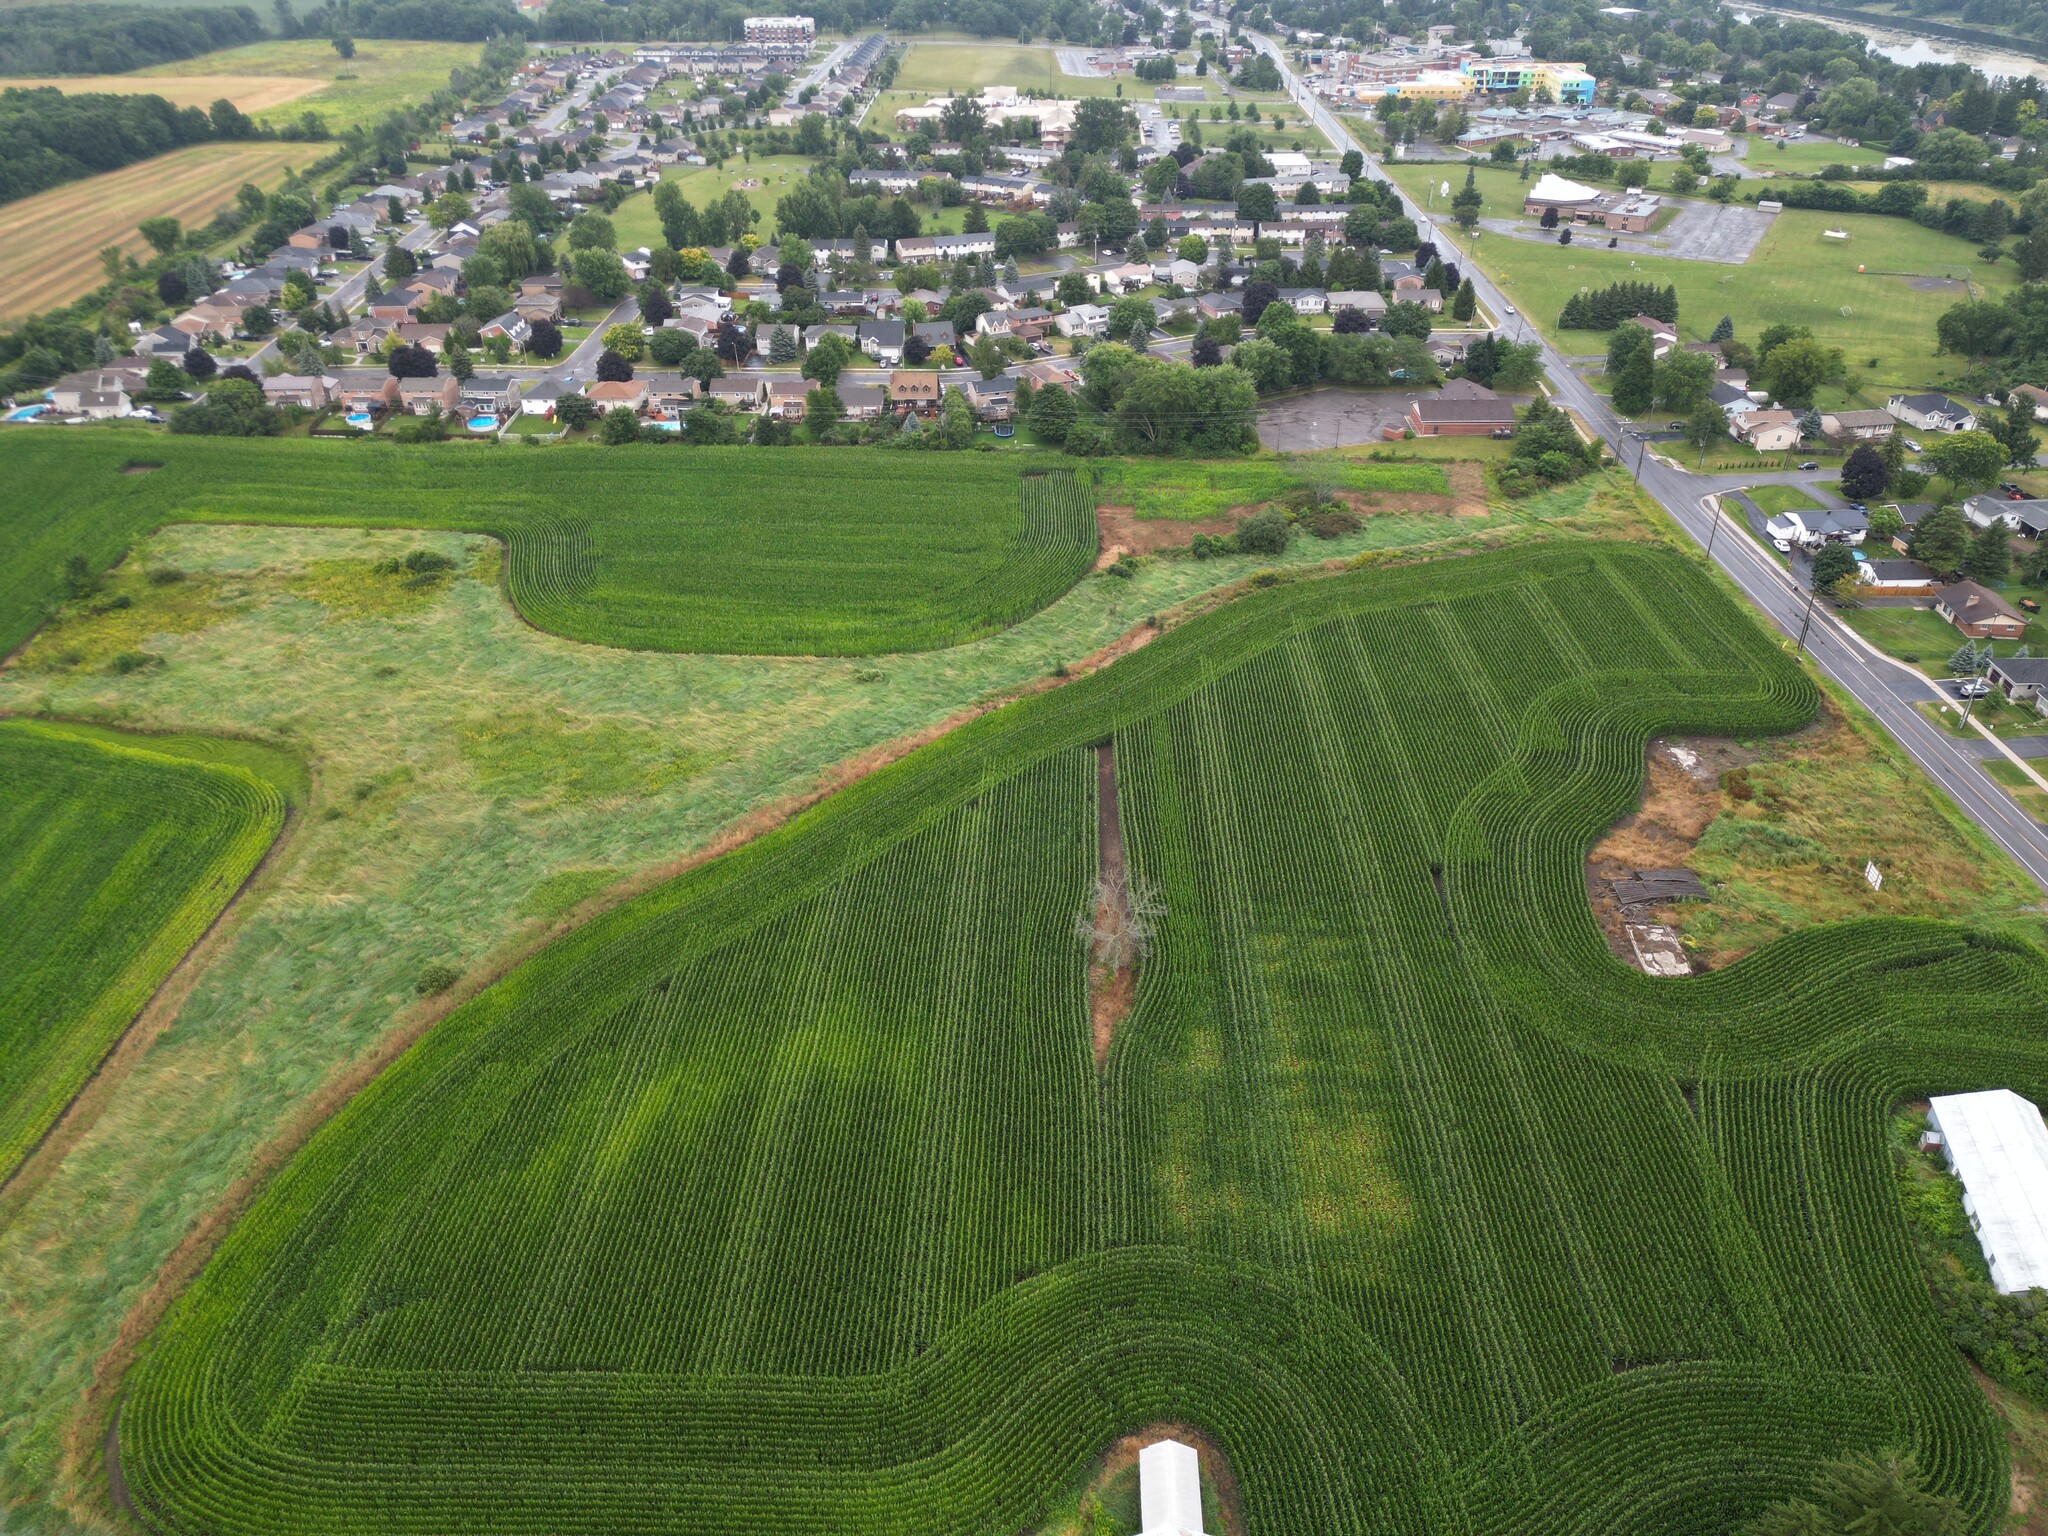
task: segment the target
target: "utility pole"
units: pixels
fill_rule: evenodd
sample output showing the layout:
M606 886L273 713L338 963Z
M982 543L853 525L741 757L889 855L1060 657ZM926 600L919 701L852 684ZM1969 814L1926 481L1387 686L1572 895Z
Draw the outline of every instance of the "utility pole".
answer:
M1803 655L1808 630L1813 613L1814 601L1814 593L1809 589L1806 595L1807 601L1796 649L1798 655Z
M1722 518L1718 502L1714 502L1714 508L1710 520L1710 532L1706 547L1706 557L1711 566L1714 545Z

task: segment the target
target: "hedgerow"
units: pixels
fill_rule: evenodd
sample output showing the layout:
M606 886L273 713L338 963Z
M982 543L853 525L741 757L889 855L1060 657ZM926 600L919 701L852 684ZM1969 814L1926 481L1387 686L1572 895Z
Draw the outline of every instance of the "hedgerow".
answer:
M231 899L281 829L286 802L277 788L237 765L182 760L151 749L147 737L122 742L28 721L0 722L0 1027L0 1180L11 1174L174 966Z
M1638 796L1653 733L1789 731L1817 707L1803 672L1691 562L1661 548L1564 544L1262 589L1169 632L1106 670L985 717L763 838L593 922L461 1007L315 1137L223 1244L131 1377L118 1437L127 1490L150 1528L171 1533L1007 1533L1031 1528L1116 1437L1164 1419L1199 1426L1230 1460L1253 1532L1490 1535L1721 1531L1808 1487L1829 1456L1901 1447L1987 1531L2003 1503L2002 1440L1930 1307L1892 1187L1887 1118L1904 1095L2001 1084L2048 1093L2048 966L2036 950L1940 923L1875 920L1795 937L1688 981L1654 980L1612 959L1585 901L1586 849ZM1104 1066L1095 1067L1081 914L1096 892L1098 746L1111 743L1128 867L1164 908Z

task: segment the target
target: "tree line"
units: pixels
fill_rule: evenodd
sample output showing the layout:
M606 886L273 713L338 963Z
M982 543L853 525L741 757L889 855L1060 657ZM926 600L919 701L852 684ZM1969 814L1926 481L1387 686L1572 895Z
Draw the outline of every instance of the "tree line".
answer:
M139 5L30 5L9 10L0 37L0 75L19 76L120 73L258 41L266 34L254 11L246 6L212 6L173 10Z
M267 136L227 100L217 101L209 113L194 107L179 108L161 96L102 93L66 94L52 87L0 90L0 204L195 143Z

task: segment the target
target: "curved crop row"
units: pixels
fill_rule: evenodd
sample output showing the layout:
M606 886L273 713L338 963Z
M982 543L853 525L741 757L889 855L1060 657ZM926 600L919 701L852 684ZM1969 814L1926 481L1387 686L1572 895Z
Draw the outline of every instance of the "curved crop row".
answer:
M282 828L286 801L276 787L237 765L196 761L151 750L147 737L122 739L29 721L0 722L0 1035L0 1180L11 1174L174 966L230 901Z
M2048 1092L2048 961L1942 924L1881 922L1788 940L1714 975L1655 983L1609 957L1584 899L1586 847L1639 790L1650 732L1790 730L1816 707L1806 678L1691 565L1662 550L1565 544L1264 590L1189 623L1096 675L993 714L568 938L459 1010L316 1137L238 1227L151 1345L122 1416L123 1473L149 1524L169 1532L1016 1532L1118 1435L1165 1418L1198 1424L1232 1460L1254 1532L1670 1533L1729 1528L1842 1451L1906 1444L1987 1530L2002 1500L2000 1439L1929 1311L1887 1182L1885 1112L1901 1093L1999 1083ZM1112 741L1130 877L1163 908L1128 1016L1096 1070L1079 917L1094 899L1098 743ZM1079 518L1067 487L1048 482L1037 518Z

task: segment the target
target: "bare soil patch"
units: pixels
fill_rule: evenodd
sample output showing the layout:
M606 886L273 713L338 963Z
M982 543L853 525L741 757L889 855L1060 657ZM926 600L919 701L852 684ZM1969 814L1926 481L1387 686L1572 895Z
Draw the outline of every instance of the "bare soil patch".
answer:
M1916 291L1940 292L1961 291L1965 285L1953 278L1933 276L1912 276L1907 279L1907 286Z
M1187 547L1198 533L1222 537L1234 533L1243 517L1232 515L1196 520L1162 519L1137 519L1131 506L1102 505L1097 508L1100 551L1095 569L1105 569L1124 554L1147 555L1166 549ZM1244 517L1258 509L1250 507L1242 509Z
M139 475L151 473L161 469L163 465L159 462L133 461L122 466L119 472L124 475Z
M1092 1046L1098 1071L1105 1067L1115 1028L1128 1016L1135 993L1135 957L1114 938L1132 932L1125 856L1112 742L1098 745L1098 884L1092 923L1097 940L1089 971Z
M1244 1536L1245 1527L1241 1494L1228 1460L1207 1433L1184 1422L1161 1422L1120 1438L1105 1452L1088 1487L1088 1495L1095 1494L1113 1478L1134 1466L1142 1449L1169 1437L1196 1449L1203 1478L1214 1490L1224 1536Z
M1725 738L1658 739L1648 743L1646 784L1638 810L1621 818L1595 843L1586 860L1586 889L1597 924L1615 957L1633 965L1638 963L1637 946L1631 942L1626 918L1609 882L1638 870L1684 867L1696 843L1722 810L1722 774L1754 760L1755 756ZM1642 916L1660 924L1667 919L1667 909L1657 908Z

